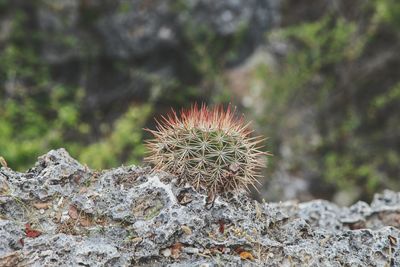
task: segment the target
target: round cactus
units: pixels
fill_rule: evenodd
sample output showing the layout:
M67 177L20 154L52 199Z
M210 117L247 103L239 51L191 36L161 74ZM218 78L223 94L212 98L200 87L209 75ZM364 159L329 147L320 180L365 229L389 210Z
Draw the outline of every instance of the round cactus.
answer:
M265 157L268 153L260 150L260 143L264 140L258 136L252 138L249 124L244 123L243 116L237 119L230 105L225 111L221 106L209 109L204 105L200 107L194 105L190 109L184 110L178 115L174 110L168 115L157 122L157 130L147 130L154 135L154 139L147 142L149 156L144 159L154 164L156 169L162 170L176 175L181 183L189 183L197 189L203 188L212 194L243 189L249 189L249 185L254 186L258 181L259 171L265 164Z

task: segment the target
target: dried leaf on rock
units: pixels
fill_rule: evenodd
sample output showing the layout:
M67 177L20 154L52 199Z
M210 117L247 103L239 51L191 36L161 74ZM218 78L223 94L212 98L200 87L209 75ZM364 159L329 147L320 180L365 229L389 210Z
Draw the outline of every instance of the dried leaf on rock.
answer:
M86 217L83 217L79 219L79 221L81 225L81 226L86 227L90 226L91 224L91 223L90 219Z
M6 160L2 157L0 155L0 165L1 165L6 168L8 167Z
M397 239L394 237L389 235L388 237L390 242L391 246L397 246Z
M243 260L254 260L254 257L253 256L250 252L244 251L240 253L240 258Z
M71 205L70 206L68 211L68 215L73 219L77 219L78 217L78 212L75 206Z
M30 223L27 223L25 226L25 233L27 237L31 238L35 238L41 235L42 233L42 232L37 230L31 229Z
M174 259L179 258L183 245L180 243L178 242L173 245L172 245L170 249L171 249L171 257L176 258Z
M37 209L48 209L51 205L53 203L49 202L39 202L31 204Z
M3 255L4 256L0 256L0 266L7 267L19 266L18 265L18 263L20 260L18 252L16 251L17 252L13 252Z
M192 232L191 228L185 225L182 225L181 228L183 232L187 235L191 235L192 233Z

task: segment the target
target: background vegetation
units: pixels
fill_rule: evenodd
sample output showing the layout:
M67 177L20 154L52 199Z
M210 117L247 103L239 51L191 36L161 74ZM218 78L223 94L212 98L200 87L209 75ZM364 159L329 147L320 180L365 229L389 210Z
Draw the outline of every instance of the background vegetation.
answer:
M198 101L216 104L233 102L254 121L257 131L270 137L267 146L275 155L265 176L273 177L278 169L284 169L286 173L311 181L309 191L313 197L332 198L339 191L352 192L352 198L368 199L375 191L387 188L399 190L400 156L400 49L400 2L393 0L349 1L314 1L311 6L308 1L283 0L277 13L281 21L269 22L269 29L264 29L253 38L251 24L242 23L230 34L222 34L208 25L188 20L178 26L176 40L149 52L127 56L116 56L98 41L102 30L100 20L111 13L129 16L132 6L123 1L113 4L77 4L72 11L62 5L63 1L37 1L27 2L0 0L0 153L13 169L24 170L33 164L38 156L53 148L64 147L77 159L96 169L115 167L121 164L140 164L145 152L143 142L147 137L142 127L153 127L153 116L164 113L171 107L179 108ZM179 1L169 5L173 18L196 11L197 6L191 6ZM62 21L60 30L42 24L54 13ZM258 54L258 61L251 61L251 54ZM149 6L148 10L156 10L159 6ZM268 52L263 54L257 53L261 48Z

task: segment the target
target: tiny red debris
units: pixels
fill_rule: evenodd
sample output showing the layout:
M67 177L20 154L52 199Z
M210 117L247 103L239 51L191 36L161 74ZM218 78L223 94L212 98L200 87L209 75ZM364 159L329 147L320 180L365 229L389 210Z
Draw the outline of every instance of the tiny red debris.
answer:
M41 232L40 231L31 229L30 223L26 223L25 226L25 233L27 237L31 238L35 238L41 235L43 233Z
M243 252L245 252L244 248L239 246L240 247L236 247L234 250L235 252L239 254Z
M225 228L225 224L223 219L222 219L218 221L219 225L219 231L222 235L224 232Z
M217 245L216 248L217 248L219 252L224 253L225 249L225 246L223 245Z

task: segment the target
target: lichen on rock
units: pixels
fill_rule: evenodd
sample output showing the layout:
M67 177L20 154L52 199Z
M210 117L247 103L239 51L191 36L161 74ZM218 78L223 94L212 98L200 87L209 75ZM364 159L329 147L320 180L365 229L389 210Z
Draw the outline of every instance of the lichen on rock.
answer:
M329 202L318 200L302 203L291 202L275 203L259 203L240 193L231 193L217 197L212 206L206 206L206 196L196 192L191 186L181 187L174 183L175 179L168 174L152 172L147 168L131 166L96 172L90 170L71 158L63 148L40 157L36 165L25 173L19 173L4 167L0 169L0 266L153 266L291 266L295 265L310 266L396 266L400 264L400 193L388 191L376 195L371 206L361 201L350 207L339 207Z

